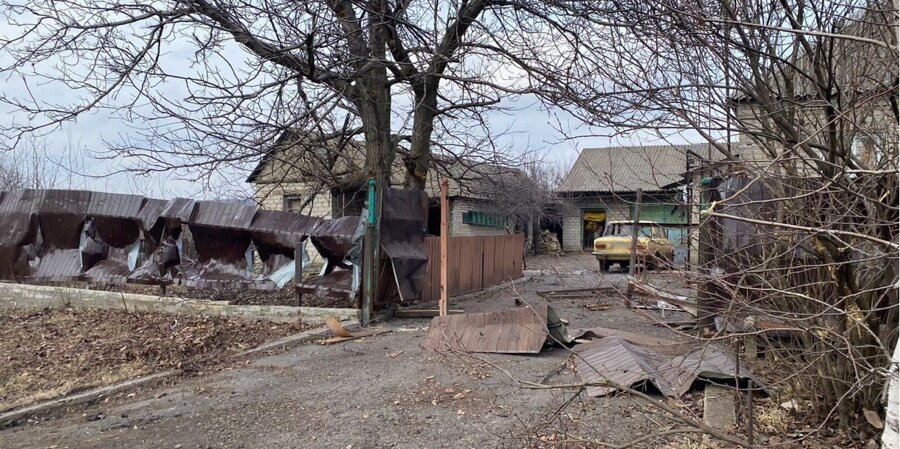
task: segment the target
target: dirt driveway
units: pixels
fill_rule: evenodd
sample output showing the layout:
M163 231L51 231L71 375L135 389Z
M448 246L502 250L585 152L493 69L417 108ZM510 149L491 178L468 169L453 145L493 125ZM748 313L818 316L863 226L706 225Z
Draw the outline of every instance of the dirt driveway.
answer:
M192 378L182 378L173 385L145 389L92 406L77 408L0 432L0 447L9 448L159 448L163 447L200 448L382 448L540 447L556 444L567 428L589 429L590 437L617 444L671 426L668 420L649 414L638 400L625 396L593 400L572 391L523 389L494 366L501 367L517 378L537 382L563 383L575 381L566 349L554 348L533 356L488 355L476 357L423 351L420 347L429 319L403 319L380 324L379 328L392 329L391 333L335 345L310 344ZM473 312L513 307L516 298L529 302L542 301L536 291L623 284L622 274L608 274L601 279L592 260L581 257L559 262L537 260L528 267L533 279L504 290L454 302L451 307ZM601 312L591 311L583 305L600 301L619 303L615 297L566 299L550 303L572 327L604 326L659 336L669 335L640 312L617 307ZM542 274L543 263L551 268Z

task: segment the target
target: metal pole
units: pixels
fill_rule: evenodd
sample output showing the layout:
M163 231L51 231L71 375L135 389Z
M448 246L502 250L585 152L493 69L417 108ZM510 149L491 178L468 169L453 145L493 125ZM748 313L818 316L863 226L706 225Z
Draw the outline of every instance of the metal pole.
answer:
M302 306L302 293L299 288L300 285L303 279L303 262L302 258L303 252L303 243L299 241L295 243L294 255L295 261L295 272L294 287L295 299L298 307Z
M449 238L449 201L448 197L449 183L446 177L441 180L440 186L441 204L440 243L440 287L439 310L439 315L444 316L448 315L449 286L448 242Z
M377 241L376 228L377 216L376 183L375 179L369 179L368 184L368 192L367 201L368 215L366 220L365 249L363 257L363 275L364 279L363 294L363 298L361 306L360 321L361 325L366 326L369 322L371 317L375 294L376 284L375 279L377 267L376 250Z
M632 228L632 239L630 252L629 275L633 280L629 283L626 292L626 306L630 308L632 304L630 300L633 292L633 286L635 270L637 259L636 255L639 229L640 213L642 198L642 190L638 188L636 198L633 223Z

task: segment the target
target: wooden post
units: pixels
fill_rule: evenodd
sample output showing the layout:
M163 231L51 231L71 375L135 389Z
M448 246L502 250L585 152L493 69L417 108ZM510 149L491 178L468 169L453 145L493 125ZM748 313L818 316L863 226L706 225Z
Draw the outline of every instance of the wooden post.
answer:
M377 288L376 279L379 273L377 272L379 252L378 253L377 219L378 213L377 209L379 205L377 200L376 191L376 180L371 178L368 182L368 190L367 201L368 215L366 221L367 227L364 242L363 266L362 264L364 282L360 318L360 322L363 326L368 325L371 316Z
M632 230L632 239L630 252L629 275L631 279L626 290L626 306L630 308L631 306L631 299L633 292L633 282L637 281L634 277L635 271L635 266L638 260L637 255L637 247L638 239L641 203L642 201L642 190L638 188L637 193Z
M295 263L294 293L297 306L302 307L302 293L299 288L300 285L303 279L303 262L302 258L303 254L303 245L299 240L295 245L294 255Z
M439 316L445 316L448 314L449 284L448 246L449 236L449 203L448 196L449 182L446 177L441 180L440 186L441 202L440 255L440 287L439 310Z

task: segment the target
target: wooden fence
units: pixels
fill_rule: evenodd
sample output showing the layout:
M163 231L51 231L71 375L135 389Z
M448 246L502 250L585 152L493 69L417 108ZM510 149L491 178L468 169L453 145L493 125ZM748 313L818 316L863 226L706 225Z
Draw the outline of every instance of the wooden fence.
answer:
M508 281L520 278L522 274L524 251L524 234L508 235L457 237L450 237L448 243L449 274L450 296L480 291L486 288ZM438 301L440 294L440 238L435 236L427 236L425 242L429 261L426 272L422 293L422 301Z

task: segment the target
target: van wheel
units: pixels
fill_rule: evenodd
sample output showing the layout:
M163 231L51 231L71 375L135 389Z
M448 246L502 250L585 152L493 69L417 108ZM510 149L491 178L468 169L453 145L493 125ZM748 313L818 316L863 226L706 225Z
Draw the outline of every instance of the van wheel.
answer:
M605 262L602 260L598 259L599 265L599 270L601 273L607 271L607 267Z

